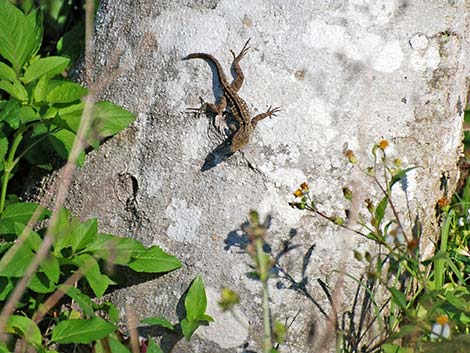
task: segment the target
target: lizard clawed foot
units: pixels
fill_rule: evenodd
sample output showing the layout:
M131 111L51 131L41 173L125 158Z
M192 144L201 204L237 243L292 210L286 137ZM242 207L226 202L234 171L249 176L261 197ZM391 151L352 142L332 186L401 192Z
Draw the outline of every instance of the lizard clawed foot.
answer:
M232 53L234 60L241 60L241 58L243 58L249 50L251 48L248 45L249 41L250 43L251 38L249 38L242 49L238 55L239 56L236 56L233 50L230 50L231 54Z
M281 108L279 107L272 108L272 106L270 106L266 112L265 114L269 117L271 118L272 116L276 116L281 110Z
M226 116L218 114L218 115L215 116L214 121L214 126L221 135L227 137L228 135L229 127L227 124Z

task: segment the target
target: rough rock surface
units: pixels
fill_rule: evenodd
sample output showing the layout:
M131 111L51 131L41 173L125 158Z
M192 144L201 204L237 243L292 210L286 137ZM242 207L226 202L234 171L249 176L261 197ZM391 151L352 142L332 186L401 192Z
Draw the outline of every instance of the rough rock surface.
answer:
M422 166L410 176L409 193L412 209L419 208L427 237L435 237L434 205L442 195L438 184L443 172L455 181L461 139L462 109L466 100L466 81L470 64L469 51L470 1L346 0L320 1L262 0L120 1L106 0L100 7L97 24L95 68L98 81L110 83L100 97L124 106L139 117L134 126L104 144L99 152L90 154L84 167L77 172L67 204L82 218L98 217L102 231L138 238L148 245L156 244L180 258L185 268L162 277L113 292L113 299L123 307L129 303L140 316L163 315L176 320L175 305L197 273L203 275L209 298L209 311L217 322L198 330L192 342L181 342L173 352L239 352L259 349L248 331L261 333L260 284L247 277L249 257L240 250L245 241L240 228L251 208L271 217L269 241L274 255L282 252L284 239L297 246L280 258L280 264L296 281L301 279L303 255L312 247L307 290L325 311L331 309L316 279L321 277L333 291L335 284L331 271L347 266L348 272L362 269L352 258L351 248L366 249L371 243L288 206L297 185L307 180L326 213L346 208L340 188L353 182L377 197L381 195L370 189L370 180L354 172L341 153L346 145L364 159L373 144L384 137L393 143L406 164ZM283 107L278 117L260 122L248 147L206 172L200 170L208 154L221 142L206 116L187 115L186 108L199 106L199 95L210 102L221 93L210 66L202 60L182 61L183 56L193 52L209 52L219 59L229 75L230 48L238 52L249 37L252 49L241 63L246 79L240 92L254 115L271 105ZM321 331L309 342L313 324L321 328L324 318L311 299L288 288L289 282L283 279L271 281L273 314L282 321L294 319L285 352L317 352ZM216 302L220 287L227 286L241 293L241 306L236 310L241 323L229 315L218 312ZM345 284L341 290L348 296L355 289Z

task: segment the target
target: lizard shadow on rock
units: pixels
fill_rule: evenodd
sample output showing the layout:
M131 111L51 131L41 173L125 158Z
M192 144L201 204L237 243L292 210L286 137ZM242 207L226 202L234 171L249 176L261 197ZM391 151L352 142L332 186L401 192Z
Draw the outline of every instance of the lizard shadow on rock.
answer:
M231 143L230 139L225 140L220 144L212 151L208 154L202 167L201 166L201 171L204 172L211 169L227 159L234 154L231 150L230 145L231 147Z

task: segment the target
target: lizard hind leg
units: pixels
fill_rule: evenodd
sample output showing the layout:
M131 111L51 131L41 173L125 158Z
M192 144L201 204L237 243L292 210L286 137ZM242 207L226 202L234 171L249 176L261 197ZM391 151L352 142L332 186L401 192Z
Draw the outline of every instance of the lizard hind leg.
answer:
M236 74L236 76L230 86L235 92L238 92L242 85L244 81L244 75L239 64L242 58L246 55L250 48L248 45L251 39L252 38L248 39L244 46L238 55L235 55L234 51L230 50L231 53L233 57L233 61L232 66Z

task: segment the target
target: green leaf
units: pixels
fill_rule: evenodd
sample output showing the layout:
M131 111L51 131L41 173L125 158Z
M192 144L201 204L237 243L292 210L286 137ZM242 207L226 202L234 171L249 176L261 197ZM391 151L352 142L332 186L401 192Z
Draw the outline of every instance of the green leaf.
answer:
M67 106L67 107L58 109L58 113L59 117L56 119L54 119L54 123L59 126L67 129L76 133L78 130L80 122L84 107L84 103L80 101L80 103Z
M408 172L417 168L418 167L410 167L408 168L407 168L398 172L397 174L393 176L390 182L389 186L390 190L394 184L399 181L404 177L405 177Z
M90 297L81 292L78 288L71 286L62 285L60 288L63 292L77 303L80 307L86 316L91 317L89 318L95 317L95 313L93 309L93 304Z
M91 253L96 257L110 261L114 264L121 265L126 265L131 261L132 257L136 257L141 252L147 251L144 245L138 241L130 238L114 236L115 235L99 234L91 243L87 245L85 250Z
M3 170L4 166L5 157L8 150L8 140L6 137L2 137L1 139L0 137L0 171Z
M56 132L49 133L48 139L57 154L64 160L68 160L70 153L72 150L76 136L73 132L63 129ZM79 166L83 166L85 159L85 153L82 149L75 163Z
M180 323L181 329L183 334L187 341L189 341L195 331L200 325L200 321L190 321L186 319L182 319Z
M13 5L7 1L0 1L0 55L11 63L16 73L19 73L25 62L31 58L37 51L41 45L42 37L42 21L40 17L40 13L36 11L32 11L29 15L25 16L22 12Z
M50 253L41 263L39 269L47 276L50 281L54 283L58 283L60 276L60 266L57 258Z
M111 336L109 338L109 342L110 352L115 353L130 353L126 346L125 346L115 338ZM147 353L149 353L149 350L147 350Z
M57 285L48 278L44 273L45 272L36 272L32 277L29 283L28 284L28 288L29 288L35 292L44 294L53 292L56 289Z
M5 80L1 80L0 83L0 90L2 90L6 92L12 96L13 97L23 102L28 100L28 93L24 87L19 81L15 79L14 81L10 82Z
M23 337L27 342L32 344L36 346L40 346L42 342L42 336L40 331L36 324L30 319L26 317L17 315L13 315L8 318L6 329L7 333L14 333L19 335Z
M70 247L70 235L74 225L68 220L71 218L70 211L62 207L57 214L56 223L49 225L49 231L53 238L54 255L57 257L61 257L61 250L65 248Z
M103 338L115 331L117 327L98 317L90 319L78 320L70 320L59 322L52 332L52 336L51 341L61 344L74 343L78 343L87 344L99 339Z
M24 106L20 108L19 115L20 120L22 124L25 124L34 121L40 120L41 117L39 115L31 106Z
M163 353L163 352L159 346L154 342L152 338L149 338L148 345L146 353ZM114 353L114 351L112 352Z
M141 324L145 324L154 326L158 326L174 331L175 329L173 324L164 318L162 317L149 317L151 318L146 318L140 321Z
M49 78L46 76L42 76L34 87L32 93L33 100L36 102L44 102L46 98L48 89Z
M11 277L0 277L0 301L4 301L14 289L14 284Z
M37 210L38 216L37 220L42 220L50 216L50 211L36 203L16 203L7 206L1 215L1 220L13 220L11 221L27 224L33 215Z
M98 223L96 219L91 219L85 222L81 222L78 226L73 229L71 239L71 245L73 252L84 249L90 242L94 240L97 235L98 227Z
M10 99L6 104L0 111L0 121L8 121L11 119L15 119L19 121L19 117L20 105L18 101L14 99Z
M70 103L79 100L87 94L87 89L83 87L76 83L67 81L51 80L48 86L48 92L47 96L46 101L50 103Z
M91 255L83 254L78 256L73 259L73 263L77 265L85 274L85 277L93 291L98 298L102 297L109 285L114 284L114 282L107 276L101 273L100 268L96 260Z
M396 289L396 288L391 287L389 288L388 288L392 296L393 302L397 304L400 308L405 309L407 306L407 301L405 296L404 293Z
M96 130L101 138L112 136L128 127L135 119L134 115L126 110L110 102L106 102L97 102L93 107L93 122L94 120L93 128L95 132Z
M0 79L6 80L11 82L17 79L15 71L10 67L4 63L2 62L0 62Z
M182 266L179 260L175 257L164 252L159 246L153 246L148 249L142 251L136 252L136 258L127 265L133 270L139 272L144 272L157 273L168 272L176 269Z
M378 228L384 216L386 208L388 204L388 198L386 195L379 203L376 208L375 211L375 217L377 226Z
M190 321L198 321L202 319L205 313L207 305L207 301L204 284L202 280L201 276L197 276L193 281L186 295L184 302L186 313L186 318Z
M3 277L16 277L14 278L22 277L26 271L35 255L32 248L28 242L24 242L18 247L11 247L6 253L0 260L0 276ZM15 254L12 257L11 254Z
M56 56L49 56L51 57L42 58L38 60L33 63L25 70L24 77L24 82L29 83L41 77L46 75L49 77L51 77L61 73L69 66L70 62L68 58Z

